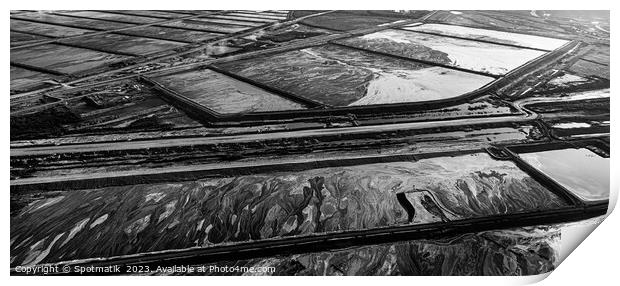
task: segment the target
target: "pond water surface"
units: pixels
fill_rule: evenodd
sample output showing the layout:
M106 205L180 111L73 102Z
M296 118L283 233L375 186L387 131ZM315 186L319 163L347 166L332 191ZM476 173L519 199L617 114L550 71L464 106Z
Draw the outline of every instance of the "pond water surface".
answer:
M605 200L609 198L610 187L609 178L610 180L609 158L601 157L589 150L584 148L577 149L568 149L544 151L540 152L519 154L521 158L531 165L544 173L562 185L577 196L586 201L592 201Z

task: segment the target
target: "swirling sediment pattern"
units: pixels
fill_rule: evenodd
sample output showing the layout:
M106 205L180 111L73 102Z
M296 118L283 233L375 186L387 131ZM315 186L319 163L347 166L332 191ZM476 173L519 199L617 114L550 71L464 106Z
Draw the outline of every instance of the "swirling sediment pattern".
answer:
M333 45L324 45L272 55L226 63L216 64L221 68L262 83L268 86L276 87L319 102L335 106L363 105L414 102L451 98L475 90L492 81L494 78L424 64ZM432 55L450 61L444 53L434 52Z
M559 261L558 246L561 236L560 228L556 226L540 226L469 234L441 239L413 241L358 247L343 250L235 261L223 262L198 266L205 266L206 271L196 275L369 275L486 275L534 275L552 271ZM239 270L224 272L216 269L226 267ZM256 272L241 271L253 266ZM185 275L188 273L174 273L178 275Z
M113 187L91 190L64 191L47 198L34 201L11 217L11 265L26 265L83 258L130 254L152 251L200 246L207 247L220 244L266 239L409 224L417 224L555 208L566 204L508 161L496 161L485 153L454 157L440 157L411 162L378 163L345 167L334 167L301 171L198 180L190 182ZM404 193L414 210L413 214L398 202L396 193Z

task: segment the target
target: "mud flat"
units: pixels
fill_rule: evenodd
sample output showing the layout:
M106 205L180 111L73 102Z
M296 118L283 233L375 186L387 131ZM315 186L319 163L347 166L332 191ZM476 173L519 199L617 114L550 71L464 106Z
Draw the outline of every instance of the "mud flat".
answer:
M57 24L70 25L87 28L92 28L100 30L103 29L107 30L112 29L117 29L129 27L135 25L129 24L103 20L99 20L80 18L73 17L53 14L41 13L38 12L34 13L30 13L19 16L25 18L48 22L48 23L53 24Z
M540 51L459 39L419 33L408 31L391 29L353 38L342 41L346 44L374 51L389 53L417 60L421 60L495 75L502 75L531 60L545 53Z
M557 225L552 225L483 232L430 240L420 240L351 248L343 250L310 253L287 256L283 255L267 258L220 262L204 265L208 268L212 266L249 267L273 267L273 273L236 273L226 274L208 273L204 275L355 275L444 275L532 275L545 273L553 270L559 261L558 246L561 240L561 228Z
M241 16L248 19L258 18L259 19L282 20L286 19L287 15L286 14L282 15L264 14L254 14L248 13L235 12L231 13L227 13L226 15L235 16Z
M198 18L190 21L200 22L204 22L205 25L207 25L215 23L224 24L229 24L233 26L250 27L254 27L262 25L261 23L243 21L226 19L212 18Z
M124 15L112 13L99 12L93 11L63 11L62 14L65 14L75 16L87 17L97 19L106 20L110 20L129 23L140 24L146 24L165 20L164 19L158 18L147 17L132 15Z
M43 40L48 39L47 37L17 32L11 31L10 34L10 40L11 44L19 42L29 41L38 40Z
M350 106L361 105L397 103L438 100L451 98L477 89L493 80L492 78L438 67L431 67L415 71L397 70L390 73L380 74L368 83L366 94L363 98L350 104Z
M25 49L11 50L11 62L44 68L57 72L69 74L83 72L106 66L124 60L130 59L132 57L117 55L80 48L66 46L53 44L46 44Z
M609 158L605 158L601 157L589 150L584 148L570 149L554 150L530 153L518 154L521 158L534 167L553 179L580 198L586 201L593 201L608 200L610 191L609 178L610 173L609 166Z
M148 24L165 20L166 19L139 16L108 13L88 11L70 11L61 13L63 14L86 17L90 17L95 19L120 21L121 22L137 24ZM210 24L202 22L189 20L181 20L181 21L164 24L160 26L174 28L198 29L211 30L215 32L230 33L238 32L247 28L222 24Z
M594 76L605 79L610 80L610 69L609 65L604 65L597 63L592 62L579 59L574 65L569 68L569 71L573 72L581 76Z
M432 16L430 20L438 21L443 23L481 28L486 29L490 28L512 32L534 34L548 37L567 36L571 34L558 25L551 25L542 18L530 16L526 11L490 11L464 11L457 13L453 13L442 11Z
M168 249L175 249L199 246L205 247L236 242L410 224L419 224L557 208L567 205L564 201L547 190L509 161L496 161L485 153L451 157L439 157L410 162L380 163L347 167L333 167L301 171L198 180L191 182L114 187L91 190L77 190L44 194L40 197L12 197L15 203L27 205L11 217L11 265L30 265L40 263L91 257L103 257Z
M595 45L593 49L585 55L584 55L583 59L585 60L608 65L610 64L610 46L608 42L607 45L599 44L600 45Z
M150 54L183 46L185 44L177 42L162 40L114 34L105 34L101 35L89 36L65 42L85 47L99 48L101 49L126 53L140 55L144 56Z
M223 33L212 33L181 29L176 28L162 27L149 26L147 27L137 28L123 31L122 33L132 35L138 36L157 37L170 40L183 41L189 41L194 42L203 41L215 38L223 35Z
M60 77L52 75L29 70L17 67L11 66L10 71L10 91L20 91L34 89L46 85L45 81L54 80L60 78Z
M442 35L460 37L470 39L487 41L502 44L507 44L531 48L546 50L554 50L569 42L566 40L558 39L522 34L512 33L492 30L466 27L462 26L438 24L426 24L413 27L405 27L406 30L433 33Z
M176 18L184 16L184 15L178 13L174 13L166 11L144 10L109 10L109 12L115 12L121 14L135 15L149 17L157 18L168 19ZM106 12L108 11L107 9Z
M234 33L242 31L253 27L240 26L236 25L224 24L209 23L195 20L183 20L181 21L175 22L162 25L162 26L175 28L203 30L211 32L228 33Z
M218 113L224 114L266 111L297 110L306 108L302 105L256 87L229 77L211 70L201 70L199 71L194 71L155 78L156 81L173 90Z
M334 106L361 105L424 101L454 97L474 90L493 80L494 78L416 63L333 45L327 45L229 63L217 64L221 68L267 85L290 91L295 94ZM454 82L447 86L446 82Z
M322 28L333 30L344 31L374 27L378 25L393 22L400 19L396 17L386 17L375 15L363 15L352 13L349 11L339 11L315 17L313 17L303 20L302 23L312 26ZM317 12L303 11L293 11L293 17L301 17ZM361 14L367 11L360 11Z
M251 23L256 23L260 25L265 23L271 23L279 21L276 19L255 18L250 18L242 16L226 15L214 15L212 16L208 16L201 19L209 20L210 18L217 19L234 20L242 22Z
M82 29L60 26L51 24L47 24L11 19L10 23L11 25L11 30L33 33L34 34L53 37L66 37L79 35L88 33L94 31L90 30Z

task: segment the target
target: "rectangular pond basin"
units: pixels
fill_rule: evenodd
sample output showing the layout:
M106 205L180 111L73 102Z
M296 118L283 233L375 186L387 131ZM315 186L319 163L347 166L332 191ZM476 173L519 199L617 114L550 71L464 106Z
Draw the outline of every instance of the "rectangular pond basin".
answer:
M208 23L203 21L197 20L189 19L176 22L165 24L161 26L169 27L185 29L191 29L222 33L234 33L242 31L253 27L248 26L242 26L220 23Z
M461 26L440 24L426 24L413 27L405 27L406 30L422 32L433 33L442 35L459 37L476 40L481 40L488 41L500 44L506 44L550 51L558 48L567 43L567 40L523 34L506 32L494 30L474 28Z
M134 26L133 24L120 23L111 21L87 19L67 16L51 14L43 13L29 13L22 16L31 19L48 22L48 23L55 24L74 25L80 27L88 28L103 29L107 30L124 28Z
M447 24L459 25L484 29L493 29L509 31L510 32L540 35L551 37L565 36L570 33L561 25L550 25L547 19L543 17L533 17L529 15L529 11L518 11L468 10L463 11L441 11L432 16L431 19Z
M138 24L149 24L160 21L164 21L167 19L128 15L123 15L119 14L88 11L70 11L66 12L63 12L63 14L86 17L105 20L111 20L124 22ZM206 29L218 32L233 33L244 29L237 26L238 27L233 27L222 25L213 24L207 25L193 22L190 20L182 20L182 21L164 24L160 25L166 27L178 28L195 29Z
M604 158L585 148L579 148L575 149L567 149L555 150L527 153L520 153L519 156L526 162L549 177L557 182L582 200L590 202L597 201L608 200L610 191L610 163L609 158Z
M227 63L217 64L221 68L264 84L286 90L298 95L332 106L347 106L377 104L417 102L452 98L475 90L492 81L492 77L469 73L375 54L334 45L326 45Z
M293 110L305 109L304 105L292 101L261 89L249 84L210 70L200 70L180 73L154 78L154 80L165 86L218 113L223 114Z
M149 27L144 27L127 30L122 31L123 34L128 34L138 36L154 37L176 41L192 42L196 42L208 40L224 35L224 33L214 33L199 31L189 30L177 28L164 27L152 26L147 26Z
M11 50L11 62L14 62L47 69L58 72L71 74L83 72L101 67L124 60L130 59L131 57L112 54L85 49L54 44L47 44L23 49Z
M12 19L10 21L10 26L11 30L23 32L32 33L38 35L53 37L66 37L80 35L92 32L94 32L93 30L81 29L69 27L60 26L51 24L46 24Z
M187 41L200 41L212 38L221 35L204 32L173 28L152 26L148 26L129 30L125 30L120 33L142 36L149 36L172 40ZM29 13L24 16L34 19L51 23L80 26L86 28L104 29L106 30L126 28L135 26L135 24L121 23L108 20L97 20L50 14L42 13ZM182 15L174 15L177 16L184 16Z
M278 20L282 20L287 18L286 13L285 15L281 15L261 14L257 14L245 13L236 12L232 13L229 13L225 15L235 16L239 16L244 17L248 19L252 19L256 18L263 19Z
M45 85L44 81L54 80L60 77L58 76L48 74L30 70L12 66L10 68L10 91L24 91L37 88Z
M544 54L542 51L459 39L393 29L386 30L341 41L345 44L369 50L388 53L408 58L430 62L499 76L505 74L523 64Z
M260 24L262 23L258 23L243 21L225 19L209 18L201 18L199 19L193 19L190 21L195 22L203 22L208 25L209 24L214 24L212 23L221 24L226 24L234 26L249 27L254 27L262 25Z
M24 33L17 32L11 31L10 34L10 43L24 42L27 41L44 40L49 39L49 38L41 36Z
M85 17L104 20L110 20L124 22L128 23L143 24L147 24L160 21L164 21L166 19L147 17L132 15L124 15L112 13L99 12L95 11L63 11L62 14Z
M423 224L507 214L546 210L567 206L566 202L546 189L520 169L511 161L496 161L485 152L453 157L438 157L419 160L384 163L373 163L344 167L330 167L292 172L288 171L229 177L216 177L187 182L132 185L97 189L56 192L47 196L27 199L11 218L11 266L26 265L92 257L103 257L169 249L176 249L200 246L205 247L274 238L280 238L414 224Z
M223 19L236 20L248 22L253 23L261 23L265 24L275 22L279 20L273 19L268 19L250 18L241 16L227 15L214 15L212 16L208 16L203 19L207 19L214 18L219 19Z
M122 14L131 14L140 16L157 18L168 19L177 18L187 16L189 16L189 14L186 15L164 11L146 10L109 10L109 12L116 12Z
M367 13L361 12L360 14L350 13L353 11L337 11L330 13L305 19L301 22L310 26L323 28L332 30L345 31L360 29L373 28L379 25L396 21L399 18L390 17L386 17L375 15L370 15ZM312 14L312 12L298 11L293 11L294 15L297 17Z
M102 34L100 35L88 36L66 41L66 43L77 45L84 47L89 47L103 49L107 51L113 51L138 55L144 56L150 54L183 46L185 43L163 40L115 34Z
M285 17L289 16L287 11L282 12L268 11L260 11L240 10L235 10L234 12L228 13L228 15L237 14L245 14L255 16L261 16L280 17Z
M610 80L610 65L604 65L580 59L573 64L568 70L580 76L594 76Z

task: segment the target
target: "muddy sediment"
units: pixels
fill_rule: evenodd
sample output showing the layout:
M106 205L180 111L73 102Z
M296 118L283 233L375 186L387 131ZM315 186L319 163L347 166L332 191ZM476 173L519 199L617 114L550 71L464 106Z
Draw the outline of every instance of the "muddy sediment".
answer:
M320 11L200 11L217 14L50 43L43 40L152 23L195 15L198 11L73 11L11 11L11 199L10 264L27 266L89 258L128 259L140 265L178 261L247 267L272 267L274 275L526 275L551 272L560 260L560 235L565 225L535 225L544 222L570 221L604 213L609 196L609 20L588 21L568 11L370 11L336 11L291 24L283 22ZM515 68L547 52L552 51L524 68ZM57 88L45 93L29 92L48 87ZM97 83L119 79L105 86Z
M434 67L419 63L405 61L333 45L327 45L315 48L311 48L227 64L218 64L218 67L262 83L282 89L289 90L295 94L334 106L379 104L413 102L442 99L458 96L476 89L491 81L492 78ZM449 81L456 81L461 84L453 86L444 85Z
M564 201L547 190L517 168L513 163L493 160L486 153L466 156L425 159L418 162L402 162L319 169L292 173L281 173L200 180L195 182L129 186L58 193L57 196L32 202L11 219L12 266L93 257L102 257L168 249L174 249L282 237L409 224L408 212L398 203L396 194L404 192L415 209L413 225L448 220L455 220L492 215L557 208L565 205ZM71 219L61 219L70 213Z
M167 87L221 114L275 111L305 109L303 105L263 90L244 82L229 77L211 70L200 70L184 73L176 74L155 78L155 80Z
M554 270L559 261L559 255L555 249L560 242L561 225L535 227L484 232L431 240L420 240L351 248L351 249L264 258L233 261L225 261L203 265L208 268L212 266L247 267L268 267L269 272L249 273L244 275L419 275L432 276L441 275L445 276L468 275L525 275L545 273ZM214 272L204 275L228 275Z
M346 40L344 43L366 49L380 51L420 60L457 67L478 72L482 72L494 75L502 75L531 60L544 54L540 51L479 42L419 33L408 31L391 29Z

